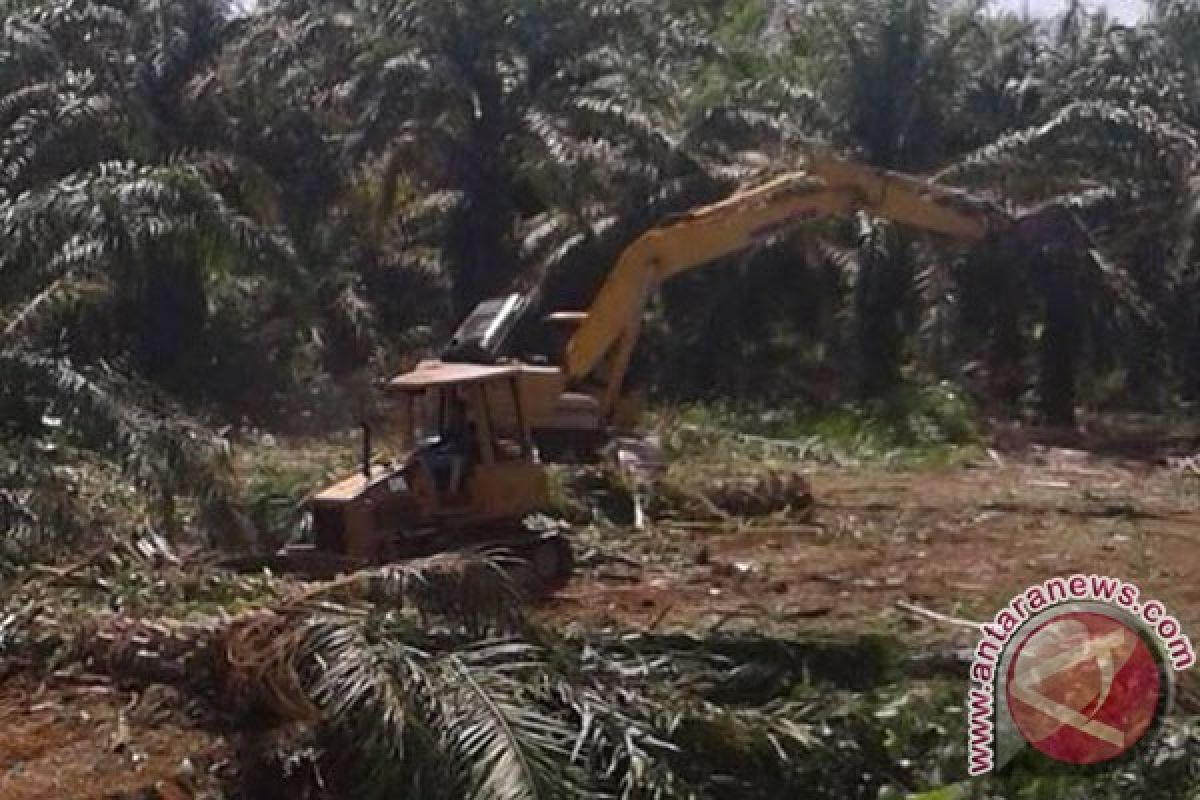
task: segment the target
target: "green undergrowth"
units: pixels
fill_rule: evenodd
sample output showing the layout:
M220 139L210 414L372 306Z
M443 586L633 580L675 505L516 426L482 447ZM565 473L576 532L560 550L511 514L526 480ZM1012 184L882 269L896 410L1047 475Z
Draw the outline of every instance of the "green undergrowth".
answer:
M1200 792L1200 773L1196 759L1200 752L1200 720L1193 716L1174 715L1130 756L1115 763L1084 769L1051 762L1028 748L989 777L966 778L967 737L962 681L948 678L930 680L903 681L846 698L853 715L875 730L880 749L874 754L880 761L872 766L887 776L876 796L879 800L1121 800L1128 798L1196 798Z
M205 499L186 473L175 476L169 490L151 491L120 467L94 454L65 446L24 452L0 451L9 460L0 473L0 590L18 580L35 564L74 563L98 551L121 552L129 543L148 536L159 536L182 551L198 548L228 553L269 552L306 534L305 501L315 491L354 469L360 446L356 430L317 439L280 439L259 432L241 431L231 438L231 469L224 473L220 491Z
M313 493L352 470L361 445L354 430L319 440L277 440L269 436L258 436L251 445L240 448L239 472L242 479L241 510L256 535L258 550L269 551L305 535L305 502Z
M1200 796L1200 718L1174 714L1129 757L1114 764L1082 769L1051 763L1029 748L990 777L975 779L966 778L967 745L964 665L951 654L917 650L892 636L858 635L835 637L807 637L800 641L749 637L709 637L702 639L655 637L641 644L650 652L669 650L675 666L700 677L707 673L687 660L727 665L726 671L710 682L691 680L687 688L726 710L750 709L768 713L785 703L795 721L806 726L814 741L804 775L819 781L827 794L781 794L776 796L832 796L889 800L1022 800L1150 798L1192 798ZM765 760L756 789L797 792L796 774ZM729 741L718 747L702 740L690 743L712 761L733 764L734 752L745 742Z
M675 458L804 461L842 466L881 465L902 468L950 466L975 456L981 438L974 409L962 392L949 383L920 387L904 387L883 400L818 413L804 408L763 409L731 404L693 405L657 413L656 427L663 432L666 446Z

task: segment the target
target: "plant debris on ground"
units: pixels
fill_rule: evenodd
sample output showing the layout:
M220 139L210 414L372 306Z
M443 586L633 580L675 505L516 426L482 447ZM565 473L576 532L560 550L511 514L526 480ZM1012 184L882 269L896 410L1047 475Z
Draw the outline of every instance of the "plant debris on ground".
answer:
M532 606L490 555L445 555L320 582L269 572L242 574L216 567L208 552L152 534L103 539L91 551L19 570L7 583L0 618L0 706L7 735L0 747L0 796L9 797L463 797L1012 797L1185 797L1199 787L1200 711L1191 685L1151 747L1111 777L1048 776L1015 768L989 781L965 783L965 662L976 632L940 619L982 620L1025 585L1096 562L1164 600L1187 630L1200 629L1200 598L1192 590L1200 516L1200 479L1180 465L1110 456L1064 447L1029 445L1003 451L980 446L951 466L838 468L811 462L707 462L704 447L682 455L647 488L604 466L559 469L559 502L577 553L578 575L564 590ZM272 444L300 481L332 460L327 454ZM289 497L288 481L274 468L262 473L274 492ZM633 525L633 495L646 495L646 524Z

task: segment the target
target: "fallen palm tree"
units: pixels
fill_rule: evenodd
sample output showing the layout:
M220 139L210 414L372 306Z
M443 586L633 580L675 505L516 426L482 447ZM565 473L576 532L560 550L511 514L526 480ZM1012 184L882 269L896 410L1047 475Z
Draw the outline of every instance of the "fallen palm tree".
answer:
M302 588L274 607L199 619L139 619L115 612L75 619L28 607L0 629L0 654L30 669L76 667L127 685L170 684L207 698L232 717L278 728L302 726L304 740L319 743L325 774L354 796L486 797L493 798L608 796L635 797L776 796L781 787L801 787L811 769L829 767L830 758L811 758L826 747L810 732L803 709L786 704L730 711L684 689L690 656L673 665L668 647L651 654L618 637L587 642L556 639L528 623L509 569L484 556L447 556L356 574L335 582Z
M961 766L959 716L946 710L960 695L961 675L901 685L891 681L914 666L892 640L873 636L782 639L748 635L633 634L613 631L574 636L552 635L526 619L511 569L483 555L447 555L316 584L285 584L275 602L235 614L145 619L118 612L87 614L60 608L33 587L0 616L0 658L5 667L52 679L89 673L134 690L167 683L185 697L206 699L226 720L222 729L245 732L239 751L243 772L259 761L269 770L261 779L280 797L563 798L878 798L883 790L919 788ZM1164 764L1185 764L1197 739L1174 731L1164 746ZM252 781L244 792L265 797Z
M596 508L613 522L628 522L640 530L650 521L666 519L721 520L743 519L782 514L794 520L806 521L811 517L815 504L810 483L805 473L795 466L756 464L745 469L733 464L710 465L689 463L672 465L657 472L625 468L585 467L559 473L562 485L559 512L578 522L587 522Z

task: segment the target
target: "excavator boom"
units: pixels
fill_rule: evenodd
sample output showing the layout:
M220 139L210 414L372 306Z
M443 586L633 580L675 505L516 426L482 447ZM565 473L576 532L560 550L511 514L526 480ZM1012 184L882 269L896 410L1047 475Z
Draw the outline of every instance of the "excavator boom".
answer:
M940 187L918 178L831 159L814 159L806 171L779 176L760 186L741 191L721 201L674 218L642 235L623 252L568 344L563 369L567 383L575 384L590 376L607 360L600 403L602 414L610 413L621 389L624 373L638 334L644 305L657 285L675 275L751 247L805 220L863 212L961 241L976 242L996 231L1012 228L1015 220L996 206L956 190Z

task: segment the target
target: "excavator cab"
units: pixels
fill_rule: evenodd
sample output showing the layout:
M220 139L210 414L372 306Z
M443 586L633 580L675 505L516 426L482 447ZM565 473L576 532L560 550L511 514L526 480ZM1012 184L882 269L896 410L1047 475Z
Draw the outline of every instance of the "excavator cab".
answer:
M413 371L399 376L384 386L394 403L400 457L388 463L376 463L365 445L361 470L316 494L311 503L317 550L370 565L473 546L501 546L529 558L538 584L543 588L560 584L570 574L570 548L560 534L544 534L525 529L523 519L549 505L547 477L532 438L523 401L520 367L424 362Z
M482 301L461 324L442 352L441 360L447 362L492 365L500 362L509 355L510 341L516 329L531 307L532 299L516 292Z

